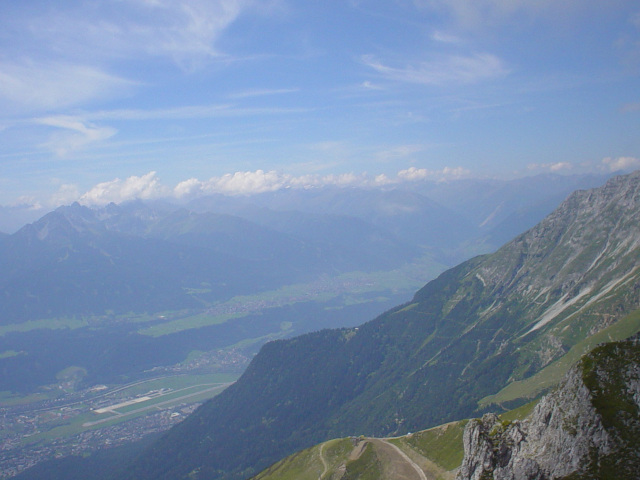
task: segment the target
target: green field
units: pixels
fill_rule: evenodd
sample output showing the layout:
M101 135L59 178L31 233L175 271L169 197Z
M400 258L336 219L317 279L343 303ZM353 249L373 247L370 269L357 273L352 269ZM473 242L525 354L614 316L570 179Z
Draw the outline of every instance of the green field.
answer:
M50 329L54 330L59 329L74 329L83 328L89 326L89 322L85 319L69 318L52 318L48 319L32 320L20 323L4 325L0 326L0 337L9 334L7 333L21 332L23 333L38 329Z
M175 333L180 331L218 324L256 313L265 308L275 307L310 301L326 302L341 295L345 296L345 305L384 300L384 292L413 292L435 277L447 267L425 257L395 270L372 272L352 272L332 277L322 277L316 282L288 285L274 290L248 295L237 296L225 302L211 306L231 310L238 309L240 312L215 315L185 310L167 311L152 313L132 313L115 315L111 312L107 312L103 315L96 315L37 319L0 326L0 337L12 333L24 333L40 329L60 330L65 329L72 330L89 327L103 326L115 321L131 324L141 324L163 320L167 320L157 325L140 329L138 333L155 337ZM192 295L206 293L207 289L194 289L186 289ZM362 297L379 291L382 297L375 299ZM5 352L0 355L12 355L12 352Z
M25 352L12 350L6 350L8 351L0 352L0 359L9 358L25 354Z
M20 395L12 392L6 391L2 391L0 394L0 407L9 407L19 405L26 405L32 403L39 402L53 397L54 396L44 393L36 393L28 395Z
M174 318L160 324L138 330L138 333L155 337L171 334L186 330L221 324L231 320L258 313L264 309L312 301L325 302L340 296L344 296L343 305L329 308L341 308L345 306L386 300L384 294L372 299L368 296L373 293L396 292L412 292L418 289L444 269L443 265L437 264L426 258L395 270L366 273L362 272L353 272L333 277L324 277L315 282L285 286L275 290L249 295L237 296L215 306L215 310L234 313L210 314L201 312L176 318L175 313L167 316Z

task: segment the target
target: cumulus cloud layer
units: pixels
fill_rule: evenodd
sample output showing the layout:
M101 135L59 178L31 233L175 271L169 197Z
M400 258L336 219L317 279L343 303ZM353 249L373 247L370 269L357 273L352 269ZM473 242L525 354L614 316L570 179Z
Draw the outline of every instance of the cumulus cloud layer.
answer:
M398 171L395 175L356 173L322 175L312 174L297 176L281 172L260 170L235 172L203 180L192 178L180 182L173 187L163 185L155 170L140 176L131 176L123 180L119 178L97 184L84 194L80 194L76 185L65 184L46 202L47 206L53 207L78 201L84 205L99 206L113 202L120 203L137 199L148 199L169 198L188 200L206 195L219 194L232 196L257 194L285 189L309 189L327 187L360 187L369 188L420 181L450 181L473 177L473 172L460 166L447 167L440 169L431 169L412 167ZM545 172L560 173L569 172L573 173L629 171L640 168L640 159L626 155L625 157L608 157L597 163L577 165L567 162L529 165L529 171L533 173ZM37 208L41 207L40 203L33 200L30 204Z
M574 166L569 162L557 162L555 163L550 163L540 164L534 163L527 166L528 170L533 171L548 171L556 173L558 172L571 170Z
M169 191L160 184L157 174L153 171L141 176L131 176L124 180L117 178L113 180L100 183L84 194L80 197L79 202L86 205L104 205L112 202L117 203L135 199L148 199L157 198L168 195Z
M605 157L598 165L591 162L586 162L579 165L569 162L544 163L544 164L533 163L526 166L530 172L546 172L559 173L568 172L581 173L597 171L616 172L620 171L625 172L629 172L636 169L640 169L640 159L629 156L623 156L619 157Z
M155 171L141 176L132 176L123 180L118 178L98 184L87 192L79 196L79 202L86 205L105 205L111 202L118 203L136 199L147 199L173 197L179 199L188 199L211 194L238 195L250 195L292 188L309 189L329 186L344 187L352 186L363 187L371 187L420 180L429 180L438 181L468 176L470 172L462 167L446 167L441 170L420 169L413 167L399 171L395 176L359 174L306 175L296 176L280 172L259 170L232 173L202 181L193 177L181 182L172 188L162 185ZM53 200L70 200L69 194L74 192L73 187L66 184Z
M609 157L605 158L602 162L609 170L613 172L618 171L627 171L640 168L640 159L633 157L626 156L624 157L619 157L615 158Z

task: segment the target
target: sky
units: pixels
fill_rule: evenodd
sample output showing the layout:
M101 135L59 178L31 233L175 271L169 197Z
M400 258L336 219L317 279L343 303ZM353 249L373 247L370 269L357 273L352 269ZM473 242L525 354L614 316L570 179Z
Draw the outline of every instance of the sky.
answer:
M470 177L510 178L547 172L568 173L627 171L640 167L640 2L633 0L207 0L13 1L0 2L0 205L50 208L75 201L91 205L162 196L185 198L213 192L234 194L322 184L382 184L428 178L436 180Z

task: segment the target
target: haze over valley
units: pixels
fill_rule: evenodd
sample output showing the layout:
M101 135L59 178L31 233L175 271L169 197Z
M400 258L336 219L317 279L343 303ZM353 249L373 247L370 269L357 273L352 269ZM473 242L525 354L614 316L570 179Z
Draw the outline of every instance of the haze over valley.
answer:
M77 453L81 443L89 450L142 438L147 433L163 430L184 417L184 407L218 393L239 375L262 344L270 340L328 328L357 326L407 299L424 283L463 258L495 248L497 239L513 235L513 228L532 225L558 200L577 187L585 188L603 181L603 176L542 176L507 182L481 181L445 184L414 182L407 188L333 188L280 192L247 197L202 197L186 205L142 201L92 208L77 204L61 207L2 239L3 295L0 344L5 416L5 469L26 461L20 452L39 460L61 453ZM170 410L143 428L138 426L159 404ZM484 191L484 202L462 195L459 191ZM458 199L448 208L426 195ZM86 441L88 434L106 439ZM58 436L57 447L47 446Z
M0 3L0 375L0 478L39 480L106 480L387 479L590 478L634 471L640 410L633 393L638 383L638 176L640 165L640 7L637 0L351 0L344 2L273 0L36 0ZM553 454L538 456L539 445L552 445Z

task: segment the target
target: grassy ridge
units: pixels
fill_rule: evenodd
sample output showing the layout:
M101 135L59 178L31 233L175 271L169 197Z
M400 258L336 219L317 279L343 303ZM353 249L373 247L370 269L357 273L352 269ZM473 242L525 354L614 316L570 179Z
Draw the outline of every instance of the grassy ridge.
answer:
M414 450L438 466L442 472L450 471L455 469L461 464L463 456L462 441L463 431L467 421L463 420L464 421L454 422L394 439L390 441L404 450L409 448Z
M339 480L357 479L361 480L386 478L384 472L389 472L389 466L384 461L389 457L378 452L378 440L361 437L356 437L331 440L298 452L276 463L251 479L254 480ZM387 440L406 454L431 478L442 480L451 480L463 459L463 449L462 436L467 420L447 424L426 430Z

